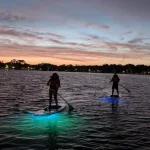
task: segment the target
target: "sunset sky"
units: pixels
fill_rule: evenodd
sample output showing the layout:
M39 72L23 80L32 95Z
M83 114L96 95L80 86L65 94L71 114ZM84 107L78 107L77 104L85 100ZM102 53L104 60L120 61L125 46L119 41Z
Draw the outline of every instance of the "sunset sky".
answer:
M0 0L0 60L6 62L13 59L22 60L22 59L31 64L35 64L44 62L59 65L63 64L84 65L93 65L114 64L141 64L150 65L150 0Z

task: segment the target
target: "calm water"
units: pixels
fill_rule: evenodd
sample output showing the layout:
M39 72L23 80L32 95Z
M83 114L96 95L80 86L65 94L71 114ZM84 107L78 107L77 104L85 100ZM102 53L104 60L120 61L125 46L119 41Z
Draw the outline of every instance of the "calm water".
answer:
M77 73L58 72L61 82L61 87L59 90L59 94L72 105L76 109L70 113L66 111L62 113L46 117L36 117L30 112L35 111L48 105L48 88L46 84L49 77L53 72L32 71L8 71L0 70L0 150L54 150L56 149L61 150L65 149L72 150L81 149L85 150L116 149L125 149L146 150L150 150L150 76L136 75L119 75L121 80L119 83L129 89L131 93L120 86L120 93L121 99L118 104L115 106L102 98L111 94L111 85L107 77L111 77L112 74ZM59 97L59 101L62 102L64 101Z

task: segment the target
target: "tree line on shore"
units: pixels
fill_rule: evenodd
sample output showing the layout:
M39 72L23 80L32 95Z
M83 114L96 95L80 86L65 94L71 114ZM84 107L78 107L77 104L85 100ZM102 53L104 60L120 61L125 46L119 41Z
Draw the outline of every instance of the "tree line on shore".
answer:
M65 65L57 65L46 63L41 63L36 65L32 65L27 63L23 60L18 60L14 59L9 62L4 63L3 61L0 61L0 69L7 69L24 70L33 70L50 71L60 71L77 72L87 72L104 73L114 73L115 71L118 73L136 74L150 74L150 66L149 66L142 64L137 65L129 64L124 65L118 64L105 64L100 66L100 65Z

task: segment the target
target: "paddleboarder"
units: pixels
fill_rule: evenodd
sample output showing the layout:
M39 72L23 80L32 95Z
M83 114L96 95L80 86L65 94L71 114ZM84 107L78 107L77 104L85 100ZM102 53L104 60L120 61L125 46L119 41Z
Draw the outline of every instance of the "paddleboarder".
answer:
M57 97L58 89L60 86L60 81L59 77L57 73L53 73L52 77L51 75L49 81L48 80L47 84L50 88L49 89L49 110L51 110L52 98L53 94L54 95L54 99L56 104L56 108L58 106L58 102Z
M115 73L110 81L111 82L113 82L112 89L112 95L111 95L113 98L114 90L115 88L116 90L119 98L119 93L118 84L120 80L120 79L116 73Z

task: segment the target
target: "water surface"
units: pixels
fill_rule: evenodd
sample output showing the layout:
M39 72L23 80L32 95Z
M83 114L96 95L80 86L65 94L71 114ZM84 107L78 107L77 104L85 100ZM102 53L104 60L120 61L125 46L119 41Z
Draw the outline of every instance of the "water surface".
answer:
M9 71L5 70L0 70L0 128L0 149L5 150L27 150L25 149L34 150L39 150L43 149L46 150L65 149L72 150L81 149L85 150L116 149L133 149L146 150L150 149L150 94L149 90L150 86L150 76L138 75L119 75L121 80L120 83L131 91L130 93L122 87L120 87L120 96L121 98L115 106L102 98L111 95L111 84L107 77L112 77L112 74L88 73L79 73L59 72L61 83L61 87L59 90L59 94L75 108L73 112L68 113L67 108L65 112L46 117L36 117L30 112L38 110L48 105L48 88L46 85L50 75L54 72L32 71L17 71L13 70ZM59 96L58 98L59 102L64 102Z

